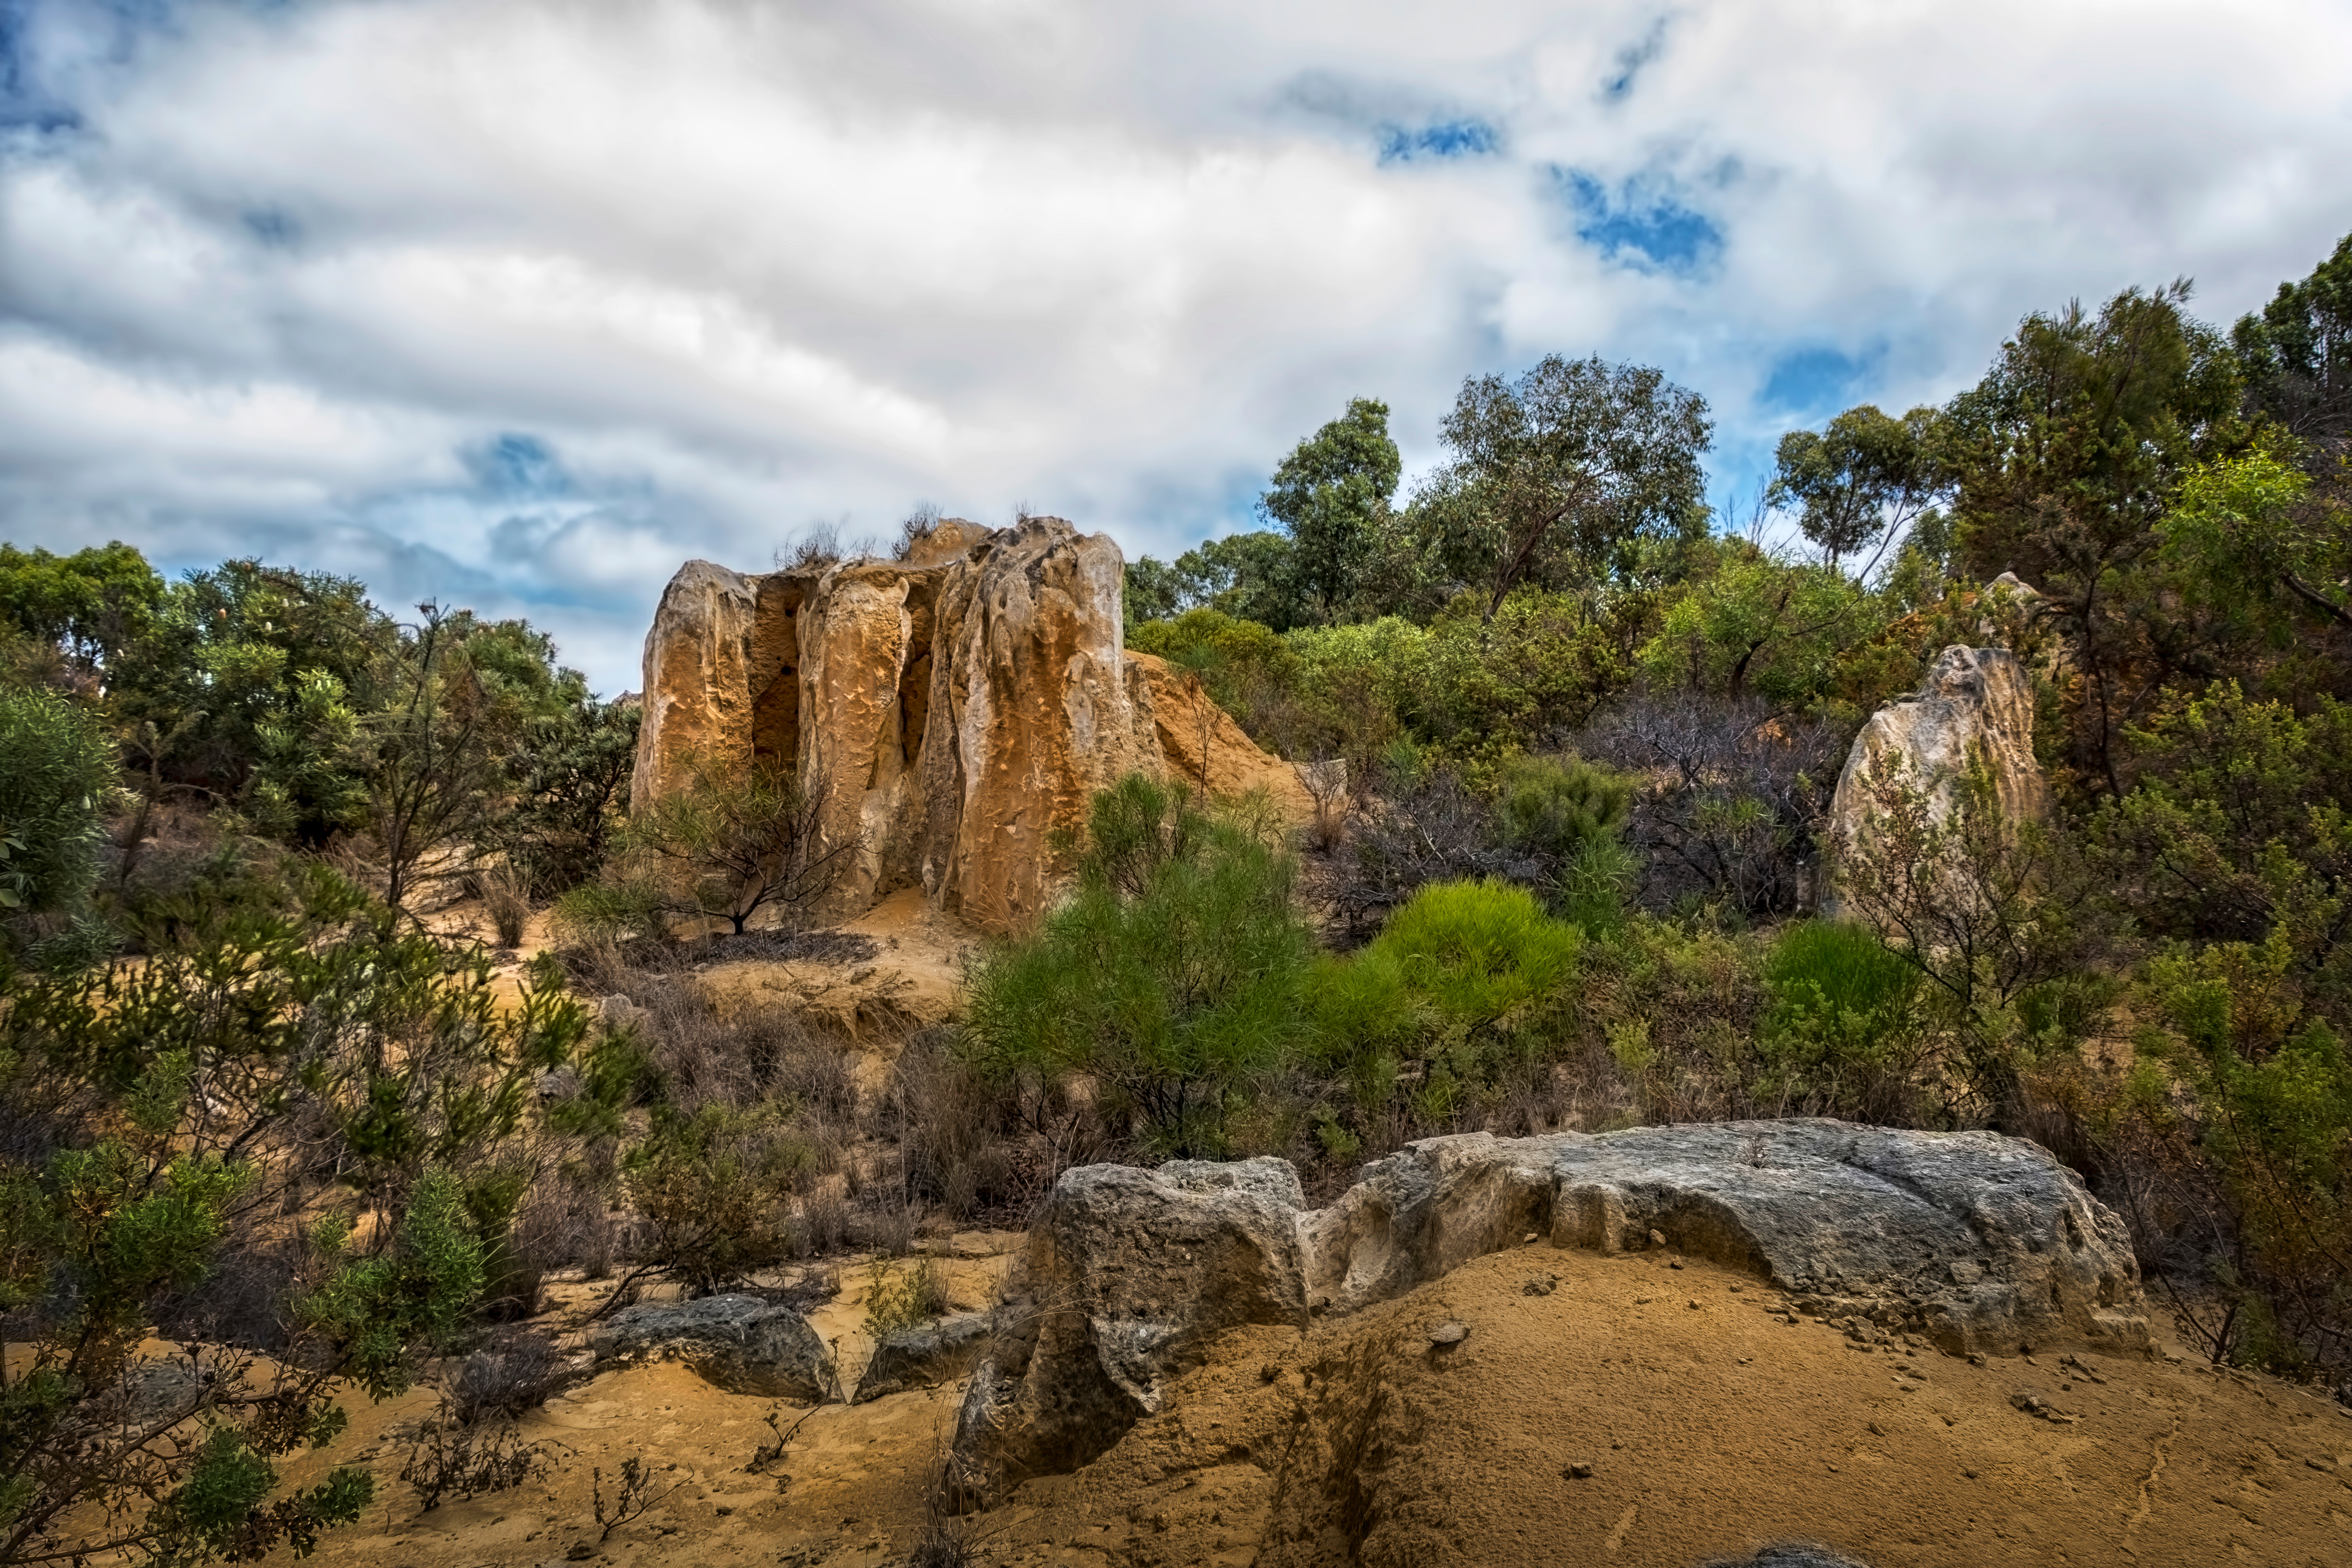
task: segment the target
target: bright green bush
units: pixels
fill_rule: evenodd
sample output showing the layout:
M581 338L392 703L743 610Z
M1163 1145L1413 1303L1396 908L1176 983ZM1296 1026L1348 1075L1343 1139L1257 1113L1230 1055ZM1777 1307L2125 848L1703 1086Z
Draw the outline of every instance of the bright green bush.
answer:
M1287 852L1256 822L1203 807L1183 786L1133 774L1095 798L1074 893L1045 916L1034 934L996 946L971 971L962 1040L967 1058L993 1079L1090 1078L1150 1150L1186 1157L1224 1152L1230 1112L1299 1043L1309 938L1290 900L1294 868Z
M1528 889L1492 879L1429 884L1393 912L1375 940L1351 956L1326 956L1317 963L1312 989L1318 1065L1345 1079L1359 1108L1369 1110L1386 1102L1410 1069L1415 1115L1443 1124L1475 1089L1490 1083L1519 1042L1508 1038L1508 1025L1562 985L1573 969L1582 937L1578 928L1549 917Z
M20 930L23 917L71 914L83 907L98 877L102 814L118 775L111 743L96 716L52 690L0 689L0 914Z
M1868 927L1850 922L1811 921L1790 927L1780 935L1764 964L1770 1004L1757 1041L1762 1069L1753 1094L1781 1112L1825 1114L1902 1124L1913 1121L1911 1073L1917 1065L1918 1032L1915 1006L1921 979L1916 966L1886 948Z
M1446 1027L1470 1032L1493 1026L1566 979L1581 940L1574 928L1549 917L1528 890L1490 879L1427 886L1392 916L1370 950L1395 957L1412 991L1433 1007Z
M1508 760L1498 773L1496 814L1505 847L1535 857L1550 888L1554 910L1589 929L1613 929L1623 918L1625 901L1640 866L1622 837L1631 820L1635 780L1573 756L1525 755Z

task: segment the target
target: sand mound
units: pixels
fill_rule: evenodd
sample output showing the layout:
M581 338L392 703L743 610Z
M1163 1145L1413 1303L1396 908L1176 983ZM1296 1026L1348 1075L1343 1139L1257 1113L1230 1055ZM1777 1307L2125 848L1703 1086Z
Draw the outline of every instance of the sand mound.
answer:
M1869 1344L1810 1319L1781 1322L1778 1297L1748 1277L1655 1253L1615 1258L1538 1245L1482 1258L1403 1297L1304 1334L1278 1326L1236 1330L1171 1389L1165 1405L1084 1471L1027 1482L1004 1508L955 1522L976 1563L1089 1568L1336 1564L1691 1567L1776 1541L1810 1540L1876 1568L2343 1563L2352 1552L2352 1418L2297 1388L2141 1354L1990 1358L1983 1365L1898 1342ZM404 1450L387 1430L430 1405L423 1394L354 1413L353 1429L296 1472L359 1458L384 1485L364 1524L327 1537L318 1560L378 1568L524 1568L589 1547L603 1563L886 1568L915 1552L959 1393L951 1387L807 1411L717 1391L677 1364L603 1374L526 1419L525 1433L571 1446L557 1471L528 1488L418 1514L395 1475ZM590 1472L642 1455L677 1492L600 1544L589 1509ZM793 1436L781 1462L756 1475L744 1471L773 1408ZM1432 1344L1430 1329L1453 1321L1468 1332L1451 1347ZM2062 1419L2016 1407L2023 1395Z
M1963 1359L1899 1342L1874 1345L1812 1320L1767 1312L1780 1299L1749 1278L1702 1264L1530 1247L1486 1257L1400 1300L1305 1337L1266 1328L1228 1334L1213 1363L1176 1384L1168 1405L1085 1471L1023 1487L1007 1513L1041 1509L1011 1533L1080 1545L1089 1534L1109 1561L1148 1564L1648 1564L1683 1568L1780 1541L1810 1540L1882 1568L2063 1563L2338 1563L2352 1548L2352 1419L2303 1391L2145 1355ZM1430 1330L1451 1322L1469 1331L1452 1346L1432 1343ZM1103 1561L1042 1551L1008 1561Z

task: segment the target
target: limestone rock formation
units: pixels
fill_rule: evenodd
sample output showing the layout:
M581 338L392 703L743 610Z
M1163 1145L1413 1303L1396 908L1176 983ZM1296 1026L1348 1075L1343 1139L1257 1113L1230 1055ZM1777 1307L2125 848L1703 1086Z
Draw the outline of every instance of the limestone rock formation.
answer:
M1020 1478L1076 1468L1108 1449L1137 1419L1158 1409L1164 1384L1202 1360L1211 1340L1227 1329L1250 1322L1306 1326L1305 1258L1299 1218L1305 1200L1294 1169L1284 1160L1262 1158L1236 1163L1176 1162L1150 1171L1112 1164L1074 1168L1058 1180L1007 1280L997 1342L968 1386L951 1459L957 1487L968 1498L992 1497Z
M713 1385L730 1392L820 1404L838 1398L833 1356L800 1312L751 1297L722 1294L681 1303L650 1302L626 1309L591 1332L588 1342L598 1366L665 1359L679 1359Z
M2033 751L2033 697L2028 676L2015 655L2005 649L1953 646L1937 655L1916 694L1874 713L1856 738L1836 787L1824 835L1838 859L1850 865L1857 851L1865 852L1874 836L1871 783L1899 775L1924 795L1932 819L1948 822L1958 807L1963 781L1971 766L1981 761L1991 781L1993 799L2005 822L2045 821L2052 809L2051 794ZM1833 891L1822 900L1823 913L1836 915L1843 903Z
M2027 1340L2073 1339L2116 1347L2145 1344L2147 1330L2133 1252L2123 1223L2086 1192L2077 1176L2036 1144L1989 1132L1928 1133L1806 1119L1641 1128L1614 1133L1498 1140L1482 1133L1423 1141L1365 1169L1365 1179L1305 1222L1312 1310L1344 1313L1397 1295L1535 1231L1557 1246L1608 1252L1643 1249L1655 1232L1675 1250L1748 1270L1785 1290L1845 1310L1893 1310L1948 1351L1966 1352Z
M968 1376L986 1353L995 1331L995 1317L986 1312L951 1316L936 1322L893 1331L880 1337L849 1402L859 1405L908 1390L940 1386Z
M1158 660L1123 651L1121 555L1107 535L1084 536L1061 519L1034 518L993 533L960 520L943 520L899 562L858 560L748 577L703 562L688 563L665 593L645 647L645 709L631 799L635 805L681 785L697 758L716 776L766 762L792 768L824 797L827 841L860 846L823 917L853 918L894 890L919 887L933 904L988 930L1013 930L1046 907L1062 870L1050 842L1057 830L1082 825L1090 795L1131 770L1207 779L1216 793L1268 788L1285 808L1303 817L1309 804L1294 769L1259 750L1230 720Z
M2072 1342L2125 1350L2148 1342L2137 1271L2125 1226L2038 1145L1990 1133L1927 1133L1803 1120L1664 1127L1501 1141L1485 1133L1426 1140L1366 1168L1363 1180L1322 1211L1306 1210L1293 1170L1282 1160L1074 1169L1056 1184L1008 1282L1003 1331L969 1388L950 1459L967 1500L995 1499L1017 1478L1074 1468L1106 1450L1218 1334L1244 1324L1301 1324L1390 1300L1478 1257L1538 1238L1554 1246L1611 1252L1658 1246L1747 1271L1822 1312L1902 1324L1952 1352Z

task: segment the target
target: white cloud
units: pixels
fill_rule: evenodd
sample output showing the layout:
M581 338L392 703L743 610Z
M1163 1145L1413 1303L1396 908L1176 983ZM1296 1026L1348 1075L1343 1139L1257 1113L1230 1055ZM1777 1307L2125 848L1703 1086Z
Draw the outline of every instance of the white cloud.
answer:
M131 32L101 4L41 0L18 78L79 128L0 133L0 531L68 545L118 533L179 564L249 550L365 574L389 604L433 593L546 622L606 688L632 683L638 632L667 568L694 552L752 565L813 521L880 533L917 500L991 519L1026 500L1163 553L1231 523L1284 449L1359 393L1386 396L1411 461L1431 459L1435 422L1463 375L1563 351L1651 360L1715 403L1728 479L1805 409L1762 395L1790 353L1852 371L1830 394L1903 405L1963 385L2024 311L2192 272L2209 315L2229 318L2311 267L2352 223L2352 16L2327 0L2207 4L1626 3L1087 5L1079 0L353 0L266 8L197 3ZM467 455L510 433L551 449L566 480L549 494L508 495L469 471ZM1616 265L1579 223L1617 247L1707 238L1694 267ZM1555 169L1580 171L1620 230L1565 202Z

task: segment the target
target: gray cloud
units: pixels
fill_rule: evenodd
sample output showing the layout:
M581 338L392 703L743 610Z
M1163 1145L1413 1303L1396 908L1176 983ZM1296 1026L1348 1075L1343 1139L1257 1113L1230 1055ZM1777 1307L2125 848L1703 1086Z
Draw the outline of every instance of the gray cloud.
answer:
M1843 398L1905 405L1964 384L2024 311L2192 272L2207 312L2228 318L2310 267L2352 221L2352 121L2341 74L2352 18L2325 0L2113 6L2089 4L1881 5L1084 5L1076 0L880 0L786 5L712 0L398 0L129 7L33 0L0 57L0 532L59 546L123 536L175 565L250 552L364 574L388 605L433 595L547 624L605 689L633 684L637 637L661 581L688 553L754 565L812 523L883 534L917 500L992 520L1025 500L1163 553L1235 523L1282 451L1357 394L1386 396L1411 462L1431 461L1435 423L1463 375L1560 352L1644 358L1709 396L1721 418L1720 483L1745 484L1780 430ZM1678 238L1701 240L1705 265L1664 266Z

